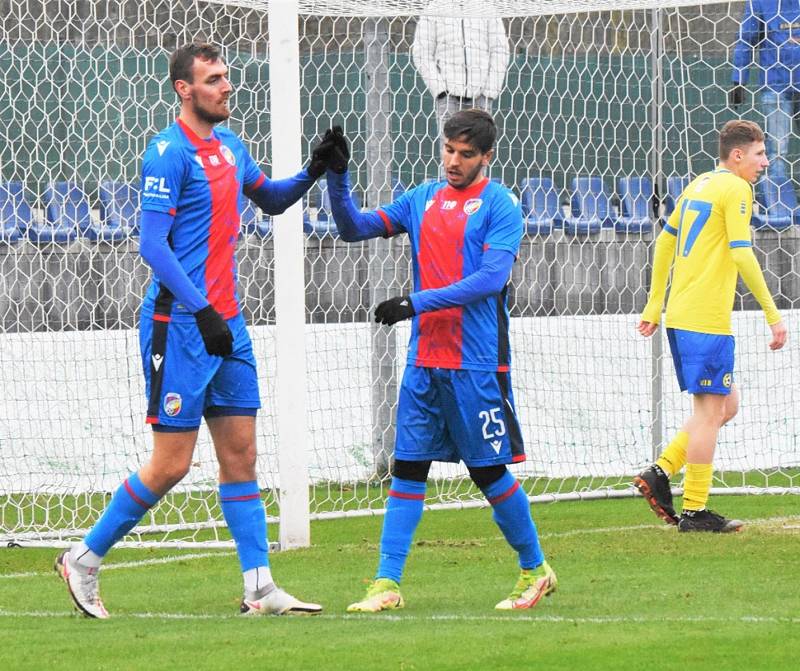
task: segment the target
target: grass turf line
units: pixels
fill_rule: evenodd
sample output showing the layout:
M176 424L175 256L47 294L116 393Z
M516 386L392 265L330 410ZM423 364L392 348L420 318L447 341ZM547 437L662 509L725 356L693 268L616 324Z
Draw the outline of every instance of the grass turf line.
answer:
M103 573L102 592L113 618L105 623L72 617L5 616L0 623L0 642L10 669L204 669L258 663L285 668L362 669L602 669L647 663L652 669L793 669L800 634L796 606L800 601L800 588L794 579L798 539L796 497L715 497L712 505L731 517L766 520L738 534L706 536L660 528L641 499L534 505L533 510L548 558L560 577L559 591L528 613L499 614L492 607L512 587L517 571L513 554L502 540L488 510L441 511L425 513L402 585L408 608L395 614L344 616L345 605L360 597L375 567L381 518L364 518L314 523L312 548L275 554L271 561L277 582L300 597L321 601L329 615L314 619L269 618L249 620L234 617L241 590L237 560L228 554ZM41 576L0 581L0 612L65 613L70 606L64 587L50 571L53 549L6 549L0 552L0 574L42 572ZM176 555L175 550L118 550L109 557L109 562L140 562ZM188 617L140 617L148 612Z

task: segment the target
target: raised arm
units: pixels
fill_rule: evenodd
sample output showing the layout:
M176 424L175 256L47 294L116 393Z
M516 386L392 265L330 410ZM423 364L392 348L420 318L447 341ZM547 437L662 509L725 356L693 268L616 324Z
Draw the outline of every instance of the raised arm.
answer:
M277 215L282 213L302 197L325 171L334 147L333 132L330 128L313 148L310 162L308 166L291 177L272 181L259 169L249 153L245 152L246 161L243 193L268 215Z
M271 180L262 173L259 178L254 184L246 186L244 190L245 195L267 214L272 215L277 215L282 213L301 198L315 182L317 178L310 176L307 169L303 169L294 176L278 180Z
M387 227L385 221L377 211L361 212L352 198L348 172L336 173L329 170L327 179L332 215L340 236L346 242L355 242L371 238L387 236Z
M348 171L348 165L350 154L349 145L340 126L335 126L332 130L333 141L335 145L328 162L327 181L333 219L341 238L346 242L355 242L377 237L386 237L390 232L386 219L376 211L361 212L351 196L351 188Z

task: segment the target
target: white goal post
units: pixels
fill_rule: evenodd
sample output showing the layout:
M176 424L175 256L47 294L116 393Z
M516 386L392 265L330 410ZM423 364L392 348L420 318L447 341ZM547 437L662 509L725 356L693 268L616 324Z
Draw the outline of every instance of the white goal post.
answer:
M742 2L497 0L493 2L320 0L220 1L176 0L167 7L157 0L0 0L0 246L0 543L59 545L86 534L123 478L141 466L151 448L137 333L138 307L150 274L138 254L137 183L144 146L177 112L167 76L167 58L176 45L199 38L221 45L236 89L230 125L271 177L292 175L308 157L310 145L333 123L341 123L352 142L351 175L360 204L371 209L408 187L439 175L435 92L428 90L413 57L418 16L465 20L466 33L483 20L502 20L509 48L502 89L492 105L500 133L490 175L513 189L526 207L526 231L510 285L513 383L529 460L512 468L533 501L631 496L630 480L678 429L689 403L678 391L663 336L640 339L634 327L647 297L653 238L681 180L714 165L717 127L738 115L764 123L754 62L745 105L736 111L726 104ZM238 249L240 293L258 361L263 408L258 417L258 473L270 522L279 525L278 546L285 548L309 544L309 520L382 513L389 478L397 388L404 364L409 324L378 328L370 320L374 304L409 289L409 250L403 238L348 245L336 237L321 184L300 204L272 220L248 209ZM795 324L800 306L799 224L778 225L762 207L753 238L768 284L791 327L788 347L771 354L763 315L744 288L736 300L737 380L743 392L741 413L720 435L713 492L800 494L800 352ZM125 541L135 545L230 545L216 495L216 465L208 434L203 428L191 472ZM460 466L435 465L427 494L429 508L485 505Z

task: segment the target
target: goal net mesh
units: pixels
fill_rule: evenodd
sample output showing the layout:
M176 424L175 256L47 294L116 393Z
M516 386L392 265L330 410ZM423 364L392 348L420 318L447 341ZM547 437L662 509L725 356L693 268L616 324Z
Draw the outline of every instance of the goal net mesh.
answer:
M341 123L352 143L354 197L371 209L412 186L439 175L439 131L435 95L425 84L413 54L420 16L461 24L470 49L482 22L500 21L508 50L502 87L491 105L500 132L489 176L506 184L523 200L527 227L510 285L513 386L528 459L512 468L531 496L563 498L628 495L630 479L678 429L690 406L678 391L663 334L645 341L634 330L647 295L653 241L676 187L715 164L717 128L736 115L764 124L754 63L744 107L732 111L727 96L743 3L597 2L589 13L584 2L374 2L306 1L298 3L303 156L331 123ZM270 111L284 92L269 89L269 9L264 2L189 2L185 0L0 0L0 223L0 539L57 542L86 533L124 477L144 464L151 446L138 341L138 308L150 275L138 252L138 178L145 145L178 114L167 71L169 54L179 44L199 38L221 45L236 90L229 125L245 142L256 161L271 175ZM396 395L405 360L409 324L379 329L370 320L375 303L410 290L410 255L405 238L348 245L337 238L322 182L304 200L308 439L312 517L367 514L383 509L393 444ZM800 422L797 378L800 356L794 340L778 355L767 350L768 328L752 297L741 287L733 322L737 338L737 382L743 390L741 414L720 433L715 488L798 488ZM270 518L279 515L275 385L274 248L269 217L247 209L238 250L241 299L254 341L263 405L258 421L258 474ZM208 433L203 427L190 473L145 519L130 541L213 542L226 538L216 494L217 467ZM800 293L797 226L774 227L764 211L754 244L779 307L791 321ZM428 492L429 505L480 505L484 500L461 466L436 464Z

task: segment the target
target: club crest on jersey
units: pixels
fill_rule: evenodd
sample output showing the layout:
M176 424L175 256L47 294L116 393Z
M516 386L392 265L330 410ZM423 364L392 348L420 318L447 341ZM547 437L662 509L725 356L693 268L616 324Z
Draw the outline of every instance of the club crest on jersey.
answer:
M182 406L182 398L179 393L169 392L165 395L163 406L164 406L164 410L167 416L172 417L180 413Z
M235 166L235 157L232 151L226 145L220 145L220 152L225 160L226 160L229 165Z
M482 199L474 198L466 201L463 208L464 213L469 216L477 212L480 208L482 204Z

